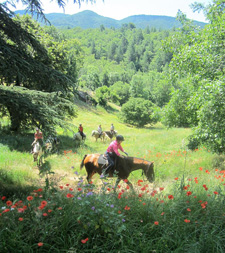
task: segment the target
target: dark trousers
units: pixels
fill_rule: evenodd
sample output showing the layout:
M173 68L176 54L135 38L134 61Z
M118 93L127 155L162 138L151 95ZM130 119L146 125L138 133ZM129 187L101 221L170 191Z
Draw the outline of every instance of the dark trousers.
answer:
M82 132L79 132L82 137L82 140L85 136L86 135Z
M105 155L108 161L108 166L104 169L104 173L107 174L109 173L112 168L113 170L114 164L115 166L115 161L116 155L117 154L113 153L106 152Z

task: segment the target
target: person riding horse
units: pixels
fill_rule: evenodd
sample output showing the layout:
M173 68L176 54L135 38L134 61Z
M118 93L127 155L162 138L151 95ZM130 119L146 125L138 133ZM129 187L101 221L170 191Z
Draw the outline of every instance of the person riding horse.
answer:
M103 132L100 124L97 131L99 132L99 137L97 138L100 138Z
M35 143L35 142L39 142L39 143L42 148L43 144L43 133L38 129L40 128L36 128L36 132L34 134L34 140L32 144L31 143L32 147ZM32 152L33 154L33 149Z
M113 136L115 132L114 130L114 126L115 125L111 124L110 131Z
M83 128L82 124L80 124L78 130L78 131L80 134L82 138L82 141L86 136L83 132Z
M124 151L124 150L121 145L121 144L124 140L124 137L122 135L118 135L114 141L110 143L110 144L107 149L105 153L105 155L108 161L108 166L104 169L102 173L102 177L105 177L114 166L116 157L121 155L119 154L118 149L120 150L128 156L128 153Z

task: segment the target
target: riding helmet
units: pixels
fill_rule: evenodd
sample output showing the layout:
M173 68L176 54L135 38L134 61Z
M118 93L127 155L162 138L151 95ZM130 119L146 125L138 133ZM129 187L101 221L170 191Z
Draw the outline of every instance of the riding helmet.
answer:
M124 137L121 135L117 135L116 138L116 140L120 141L124 141Z

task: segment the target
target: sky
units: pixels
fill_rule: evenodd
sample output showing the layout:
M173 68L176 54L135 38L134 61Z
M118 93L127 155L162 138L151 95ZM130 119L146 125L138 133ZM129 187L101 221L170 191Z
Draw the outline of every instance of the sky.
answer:
M94 4L83 2L80 8L78 4L73 4L73 0L65 0L66 6L65 11L57 6L57 0L42 0L42 5L45 13L57 13L74 14L86 10L91 10L102 16L109 17L118 20L120 20L129 16L142 14L149 15L159 15L175 17L179 9L180 10L187 15L187 18L195 20L204 22L206 21L204 15L201 13L193 12L190 5L196 1L200 3L207 4L212 2L212 0L104 0L104 2L101 0L96 0L96 3ZM21 4L17 5L17 10L21 10L25 8Z

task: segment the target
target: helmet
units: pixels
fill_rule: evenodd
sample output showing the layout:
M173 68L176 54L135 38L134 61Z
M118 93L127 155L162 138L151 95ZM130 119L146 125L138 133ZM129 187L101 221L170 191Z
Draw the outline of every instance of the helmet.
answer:
M116 140L120 141L124 141L124 137L121 135L117 135L116 138Z
M37 127L36 130L37 131L40 129Z

